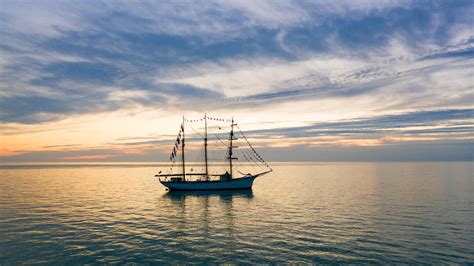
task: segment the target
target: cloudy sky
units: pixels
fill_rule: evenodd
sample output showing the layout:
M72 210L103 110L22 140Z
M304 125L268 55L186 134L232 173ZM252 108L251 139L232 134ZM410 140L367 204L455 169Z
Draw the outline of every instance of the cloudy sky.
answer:
M474 160L474 50L473 1L224 1L32 1L0 0L0 161L5 162L57 161L167 161L183 115L191 119L201 117L203 113L220 118L235 117L251 141L268 161L405 161Z

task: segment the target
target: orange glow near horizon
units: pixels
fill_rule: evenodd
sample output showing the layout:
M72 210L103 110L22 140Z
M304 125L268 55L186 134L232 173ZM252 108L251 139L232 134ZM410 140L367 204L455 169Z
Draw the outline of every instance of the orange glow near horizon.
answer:
M66 160L89 160L102 159L106 159L114 156L112 155L92 155L88 156L81 156L63 157L59 159Z
M170 115L169 111L138 108L106 113L78 115L69 117L62 120L32 125L6 124L2 130L0 157L5 158L18 156L34 152L72 152L85 154L66 154L62 156L55 155L56 160L70 161L75 160L112 160L117 157L120 161L145 155L147 151L153 150L155 154L169 154L172 148L182 120L180 115ZM271 116L266 110L256 110L250 109L242 111L236 119L243 131L262 130L269 132L277 128L274 134L256 134L248 139L257 148L289 148L301 145L312 147L330 146L339 147L375 147L399 143L444 140L473 140L471 135L463 133L431 133L409 134L409 130L439 129L442 125L427 127L411 127L389 130L380 135L361 134L309 136L305 137L278 135L278 129L303 127L309 125L306 121L350 121L352 117L358 117L362 113L356 112L350 115L346 112L338 114L327 112L319 112L316 116L311 112L304 112L302 107L308 108L313 102L302 100L300 107L301 117L294 120L290 110L295 109L284 102ZM197 137L195 130L202 130L202 124L187 125L187 137ZM187 149L191 151L198 151L203 148L201 143L188 141ZM202 114L195 112L189 114L188 119L202 118ZM233 115L225 111L215 117L229 118ZM101 153L100 150L107 150L111 153ZM318 129L308 131L318 134ZM321 108L328 107L323 103ZM210 122L209 126L216 126Z

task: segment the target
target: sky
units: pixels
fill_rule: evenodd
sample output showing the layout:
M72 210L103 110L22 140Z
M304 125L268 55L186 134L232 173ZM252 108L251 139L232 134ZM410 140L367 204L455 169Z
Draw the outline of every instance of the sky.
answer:
M265 1L98 1L59 1L0 0L0 162L43 162L126 161L167 162L183 117L199 120L206 112L209 116L226 119L234 117L251 142L267 161L474 161L474 29L473 25L474 1Z

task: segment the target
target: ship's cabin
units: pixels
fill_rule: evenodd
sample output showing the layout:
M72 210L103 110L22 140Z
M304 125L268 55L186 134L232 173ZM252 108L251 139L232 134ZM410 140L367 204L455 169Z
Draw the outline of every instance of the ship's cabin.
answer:
M220 181L229 181L231 179L231 175L226 171L224 174L220 175Z
M183 178L181 177L171 177L170 180L170 182L183 182Z

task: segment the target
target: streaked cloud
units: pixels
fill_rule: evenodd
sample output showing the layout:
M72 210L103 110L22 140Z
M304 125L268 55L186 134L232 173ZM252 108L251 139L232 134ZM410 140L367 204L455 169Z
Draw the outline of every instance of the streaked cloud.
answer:
M237 117L262 149L286 149L296 154L309 151L301 146L316 147L322 146L346 149L350 147L393 147L413 143L425 147L427 159L432 158L431 148L422 145L430 142L439 147L449 142L453 152L460 146L452 143L472 143L474 54L473 1L440 2L436 1L213 1L209 2L125 1L7 1L0 2L0 114L2 141L1 160L127 160L133 153L136 159L150 160L156 156L165 161L167 143L172 137L182 114L194 117L204 112ZM470 159L465 152L462 158Z

